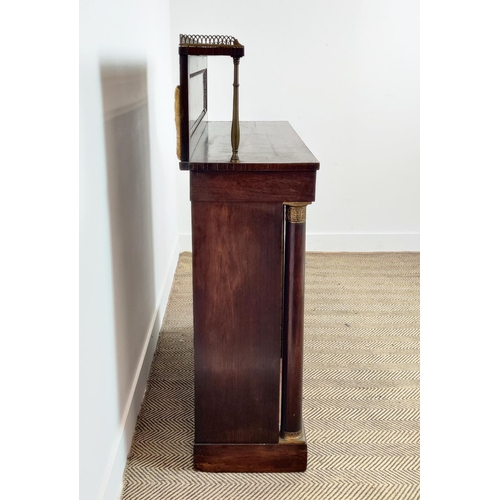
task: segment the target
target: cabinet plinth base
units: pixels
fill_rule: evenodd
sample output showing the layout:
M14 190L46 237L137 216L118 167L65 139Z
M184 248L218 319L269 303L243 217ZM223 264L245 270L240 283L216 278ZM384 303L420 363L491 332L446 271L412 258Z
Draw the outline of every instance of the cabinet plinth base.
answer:
M208 472L304 472L307 467L307 443L298 441L288 442L280 439L279 443L273 444L194 444L194 467L198 470Z

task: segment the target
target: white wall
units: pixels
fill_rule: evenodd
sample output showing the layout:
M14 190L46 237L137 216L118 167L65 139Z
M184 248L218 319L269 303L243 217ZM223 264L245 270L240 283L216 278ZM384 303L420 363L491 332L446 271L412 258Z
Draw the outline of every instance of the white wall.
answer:
M158 333L179 252L176 213L176 183L175 130L173 124L173 88L168 0L88 0L80 3L80 342L80 496L82 500L102 498L113 499L119 496L122 476Z
M179 72L175 53L179 33L228 34L235 36L245 45L245 55L240 64L240 120L288 120L322 164L318 176L316 201L308 210L308 250L337 251L418 250L419 244L419 0L317 0L286 2L278 0L256 0L249 2L230 0L171 0L171 33L174 75ZM210 58L209 63L209 120L231 120L232 71L230 58ZM188 175L182 172L178 177L179 225L181 234L190 234ZM182 237L186 245L190 237Z
M321 162L317 190L317 202L308 209L308 250L414 250L418 248L419 214L419 103L418 2L341 0L286 4L275 0L240 2L225 0L200 1L122 0L88 0L80 5L80 379L80 499L117 498L120 483L179 250L190 246L190 211L187 173L178 171L173 120L173 88L178 80L177 36L180 32L234 34L247 48L241 64L241 120L288 120ZM211 58L209 72L210 120L230 120L232 68L230 58Z

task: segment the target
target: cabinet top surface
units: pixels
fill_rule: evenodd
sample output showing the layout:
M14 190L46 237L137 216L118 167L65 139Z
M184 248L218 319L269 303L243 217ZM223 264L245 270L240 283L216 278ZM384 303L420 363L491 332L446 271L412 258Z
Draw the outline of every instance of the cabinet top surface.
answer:
M294 170L319 170L319 163L288 122L280 121L254 122L240 122L240 131L239 162L231 162L231 122L209 122L188 162L180 162L180 170L203 171L271 171Z

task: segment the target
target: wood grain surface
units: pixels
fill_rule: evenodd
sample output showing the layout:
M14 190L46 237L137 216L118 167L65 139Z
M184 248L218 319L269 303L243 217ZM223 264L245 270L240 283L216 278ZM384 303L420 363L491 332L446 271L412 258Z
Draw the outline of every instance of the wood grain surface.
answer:
M243 57L244 55L244 46L226 47L215 47L184 46L179 46L179 55L185 55L198 56L202 55L207 56L220 56Z
M283 208L282 203L218 203L192 202L193 243L193 274L195 385L195 443L274 443L278 442L282 284Z
M252 445L216 444L200 445L194 444L194 467L199 470L210 472L301 472L307 469L307 443L303 443L283 444L259 444Z
M180 162L180 170L205 171L248 171L319 170L319 163L288 122L240 122L240 129L239 162L235 163L230 161L232 155L231 142L231 122L219 122L209 121L204 133L189 160Z
M316 171L299 171L295 172L191 172L190 193L191 201L197 201L264 202L283 202L287 201L302 202L310 202L315 201Z

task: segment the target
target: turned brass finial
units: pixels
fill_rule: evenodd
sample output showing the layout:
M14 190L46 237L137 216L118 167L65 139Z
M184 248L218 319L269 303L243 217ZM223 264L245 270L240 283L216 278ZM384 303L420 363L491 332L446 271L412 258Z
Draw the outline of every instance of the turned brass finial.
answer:
M233 98L233 115L231 131L231 137L232 153L231 162L239 162L238 151L240 139L239 114L239 73L238 71L240 59L241 58L235 57L233 58L234 66Z

